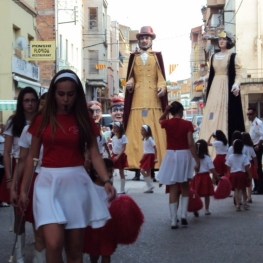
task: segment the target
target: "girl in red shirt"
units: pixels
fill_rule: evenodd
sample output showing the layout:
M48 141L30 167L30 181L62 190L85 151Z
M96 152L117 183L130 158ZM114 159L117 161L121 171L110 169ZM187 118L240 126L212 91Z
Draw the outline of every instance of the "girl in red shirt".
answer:
M199 169L200 163L196 150L193 138L193 132L194 130L191 122L182 119L184 109L182 104L174 100L166 109L162 116L160 117L159 122L166 132L167 142L167 150L159 171L158 176L160 184L169 185L170 190L169 195L169 204L171 219L171 228L174 229L178 228L177 223L177 206L179 201L178 198L178 185L181 184L181 191L182 195L181 202L181 222L182 226L188 226L187 217L187 213L189 198L189 181L193 176L194 167L197 173ZM172 115L172 119L166 119L166 117L169 113Z
M28 131L32 134L32 142L27 159L22 183L19 203L21 209L26 209L28 201L26 195L31 176L34 171L33 158L38 158L41 145L43 143L43 156L40 171L35 181L33 199L33 209L36 229L42 228L46 246L46 262L62 263L62 249L65 248L68 263L82 263L82 249L84 230L87 225L96 228L102 227L110 217L107 207L100 200L92 182L84 167L84 154L87 149L90 153L91 160L98 173L103 181L106 192L113 198L115 193L97 146L96 137L98 130L88 111L82 85L77 75L72 70L60 70L53 78L50 84L45 105L42 113L37 115L30 126Z

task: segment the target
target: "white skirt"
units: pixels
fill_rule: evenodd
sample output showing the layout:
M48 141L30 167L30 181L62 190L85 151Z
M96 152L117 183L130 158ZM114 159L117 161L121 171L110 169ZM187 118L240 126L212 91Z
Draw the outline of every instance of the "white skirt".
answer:
M167 150L163 160L160 167L157 177L158 180L160 184L169 185L177 183L181 183L186 182L193 177L194 171L195 162L190 151L191 150Z
M89 225L93 228L98 228L104 226L107 220L111 218L107 206L100 199L92 181L83 166L79 166L75 167L55 168L49 168L41 167L40 171L35 181L33 199L33 210L36 228L42 225L53 223L64 224L66 229L84 228Z

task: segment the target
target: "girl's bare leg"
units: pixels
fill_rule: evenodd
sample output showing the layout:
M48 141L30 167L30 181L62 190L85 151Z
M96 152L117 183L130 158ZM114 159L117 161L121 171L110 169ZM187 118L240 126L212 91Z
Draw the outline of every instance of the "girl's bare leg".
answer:
M62 255L62 251L64 244L64 225L61 225L53 223L51 224L43 225L42 228L46 246L46 261L49 263L63 263Z
M71 229L65 230L65 249L67 257L67 263L81 263L83 262L82 253L83 241L84 237L84 233L85 229L84 228L81 228L77 229Z

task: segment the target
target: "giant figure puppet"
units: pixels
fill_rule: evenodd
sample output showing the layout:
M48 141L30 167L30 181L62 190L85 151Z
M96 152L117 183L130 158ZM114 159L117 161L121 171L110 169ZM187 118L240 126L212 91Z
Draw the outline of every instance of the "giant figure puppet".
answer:
M114 122L123 122L123 118L124 104L124 98L120 97L113 97L111 100L110 113Z
M128 143L126 147L126 153L128 157L129 168L138 169L140 164L139 162L143 153L143 143L141 133L141 127L145 124L151 127L153 137L156 143L157 150L158 162L154 167L158 169L166 150L166 140L165 133L161 128L158 121L164 110L167 104L167 91L165 77L164 66L161 52L156 52L152 51L152 40L154 40L156 36L150 26L144 26L136 36L138 40L140 51L131 54L129 60L126 82L125 102L124 107L124 118L123 122L126 133L128 139Z
M230 32L222 31L219 36L218 43L220 50L221 51L211 56L209 73L205 76L195 81L195 84L208 80L206 96L206 105L204 109L204 113L199 137L206 140L213 134L215 130L222 130L227 137L230 145L233 132L237 130L244 132L245 130L240 91L240 84L242 80L242 67L239 56L230 50L235 46L235 38ZM214 154L211 150L211 154L214 155Z

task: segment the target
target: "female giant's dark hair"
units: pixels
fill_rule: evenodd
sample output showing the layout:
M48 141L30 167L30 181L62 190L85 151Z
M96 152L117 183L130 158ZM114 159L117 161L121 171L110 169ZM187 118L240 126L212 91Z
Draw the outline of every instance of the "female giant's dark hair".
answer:
M76 88L76 100L72 109L72 111L76 119L77 124L79 133L79 145L80 151L84 153L86 148L84 147L90 148L92 144L93 140L95 136L93 133L91 123L89 116L90 114L87 107L84 91L81 82L76 73L69 69L65 69L58 72L52 79L47 95L45 104L43 108L42 120L39 127L38 134L39 136L43 133L45 128L50 124L51 126L52 134L53 136L56 130L56 126L59 125L56 118L57 108L57 103L55 97L56 90L57 84L66 81L71 81L75 84ZM77 79L78 84L72 78L68 77L63 77L59 79L54 83L56 78L63 73L70 73L75 75Z
M27 124L24 112L23 102L25 94L31 93L34 94L37 103L38 101L38 96L36 90L31 87L25 87L25 88L21 90L18 96L17 101L17 106L15 114L13 115L9 118L10 122L10 124L5 128L8 128L12 126L12 133L14 137L20 137L24 127Z

